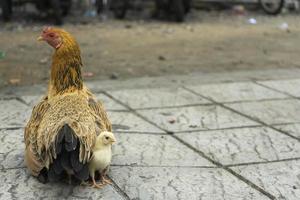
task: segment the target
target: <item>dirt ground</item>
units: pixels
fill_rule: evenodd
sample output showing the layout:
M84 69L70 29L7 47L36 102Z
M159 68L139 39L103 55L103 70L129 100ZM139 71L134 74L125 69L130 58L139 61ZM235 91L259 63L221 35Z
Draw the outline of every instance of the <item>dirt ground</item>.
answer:
M74 35L80 44L83 56L85 77L86 80L115 78L122 79L144 76L156 76L172 74L186 74L196 72L212 72L272 68L285 68L300 67L300 16L294 15L284 15L273 17L257 14L248 14L244 16L238 16L225 11L220 13L214 12L194 11L185 23L181 24L148 20L144 21L129 20L125 21L109 20L105 22L96 21L86 24L80 24L66 23L63 27ZM4 52L0 58L0 76L2 85L17 84L33 84L46 82L48 78L52 49L45 44L36 41L43 25L39 23L26 24L15 21L7 24L0 22L0 54ZM247 20L253 16L257 21L257 25L250 25ZM281 27L283 23L288 23L288 30Z

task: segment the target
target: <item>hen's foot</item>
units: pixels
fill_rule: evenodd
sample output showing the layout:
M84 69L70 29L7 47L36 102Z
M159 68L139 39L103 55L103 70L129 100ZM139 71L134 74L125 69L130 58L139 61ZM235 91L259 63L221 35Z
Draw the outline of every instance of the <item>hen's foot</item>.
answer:
M109 178L108 180L105 176L102 176L102 182L105 184L112 184L112 182Z
M87 182L82 181L80 184L80 186L90 186L93 185Z
M92 182L91 187L100 189L101 188L106 184L98 183L100 184L96 183L96 182L94 178L92 179L93 183Z
M92 186L91 187L100 189L106 184L99 184L95 183L97 184L92 184Z

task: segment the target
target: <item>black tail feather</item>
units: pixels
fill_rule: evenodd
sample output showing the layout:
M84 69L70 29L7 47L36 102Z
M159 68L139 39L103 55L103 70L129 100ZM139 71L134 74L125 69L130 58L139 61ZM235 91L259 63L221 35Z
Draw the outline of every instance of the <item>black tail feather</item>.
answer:
M59 154L60 162L62 166L65 170L71 170L72 168L70 160L70 153L64 149L63 149L60 155Z
M56 153L58 156L61 152L63 146L62 144L64 140L66 131L65 128L66 130L66 126L63 126L60 130L58 134L58 136L55 143L56 145Z
M79 139L76 137L74 132L71 127L66 123L59 132L55 143L56 147L56 153L57 157L49 167L48 172L46 169L46 172L42 170L39 176L40 181L43 182L47 181L48 179L51 181L56 181L61 179L65 173L73 174L79 181L86 181L89 177L89 171L87 163L84 164L79 161L79 150L80 146Z
M61 144L63 142L66 130L64 129L66 129L66 125L64 125L60 130L58 134L57 141L57 142Z
M74 138L74 141L70 142L66 142L65 145L65 149L70 152L76 149L77 143L77 139Z
M61 154L62 148L62 143L60 143L56 142L56 148L55 146L56 153L57 155Z
M82 171L82 169L84 165L83 163L79 162L78 156L79 152L79 144L75 151L72 151L71 154L71 162L72 168L73 168L75 172L79 172L81 169Z
M59 159L58 159L54 160L54 161L52 166L56 174L61 174L62 173L64 169Z
M68 124L67 124L63 126L63 128L65 135L65 142L69 143L73 141L74 140L75 140L74 134L75 135L74 131L70 128Z
M49 181L57 181L61 178L60 174L58 174L55 172L54 167L51 166L48 171L48 175Z
M75 177L79 179L80 180L87 180L89 177L89 170L88 165L84 165L83 167L79 172L75 173Z
M47 183L48 179L48 175L47 170L46 168L43 168L40 172L37 178L41 183Z
M63 126L67 128L63 128L65 129L65 149L70 152L71 151L75 150L77 145L77 139L75 138L75 134L73 130L67 125Z

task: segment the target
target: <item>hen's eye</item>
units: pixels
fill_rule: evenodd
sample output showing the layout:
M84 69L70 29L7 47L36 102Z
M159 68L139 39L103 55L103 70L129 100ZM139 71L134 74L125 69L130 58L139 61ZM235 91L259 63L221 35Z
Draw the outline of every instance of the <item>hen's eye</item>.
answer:
M54 33L50 33L49 36L50 37L54 37L55 36Z

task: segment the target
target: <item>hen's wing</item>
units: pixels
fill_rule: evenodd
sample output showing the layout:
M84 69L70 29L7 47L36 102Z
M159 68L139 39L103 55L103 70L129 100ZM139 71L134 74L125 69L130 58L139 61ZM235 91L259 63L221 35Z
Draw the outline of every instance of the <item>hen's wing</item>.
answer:
M25 162L27 166L33 175L37 176L44 166L43 161L39 155L37 149L37 133L39 125L44 116L48 109L49 109L50 105L48 102L48 98L44 97L33 109L30 119L25 128L24 136L25 146L26 144L25 155Z
M92 148L94 144L97 133L96 120L95 116L92 114L88 104L88 100L84 94L80 93L69 93L51 99L50 102L51 106L41 121L38 130L37 144L39 153L46 151L45 163L47 167L51 164L53 160L57 158L57 154L61 153L64 149L71 152L77 148L77 143L79 146L79 161L85 164L89 160ZM68 128L68 131L64 130ZM78 140L76 143L75 139ZM59 147L62 146L62 149Z
M103 131L112 131L112 126L110 121L108 118L107 113L101 101L96 101L96 99L95 97L89 89L84 86L84 88L83 90L86 95L88 99L88 103L90 110L91 108L92 113L96 118L96 122L97 126L100 130L100 132Z
M96 119L96 123L100 131L112 131L112 126L110 120L109 120L106 112L103 106L103 105L99 100L98 102L91 96L89 99L88 103L90 108L93 113L94 116L95 114Z
M46 168L46 174L48 178L54 180L62 175L62 171L73 174L81 180L85 180L88 176L88 172L87 163L90 159L95 141L97 135L102 131L111 131L111 124L101 103L96 102L92 95L84 92L76 92L57 96L50 99L45 99L34 108L31 118L25 130L26 156L26 163L32 174L39 177Z
M93 111L89 106L88 97L84 92L76 92L55 96L41 102L34 109L31 118L26 128L25 132L26 154L25 152L26 162L29 169L34 176L38 176L42 180L56 180L62 177L63 172L74 175L78 179L83 181L88 178L88 162L91 156L96 137L99 129L96 122L96 117Z

